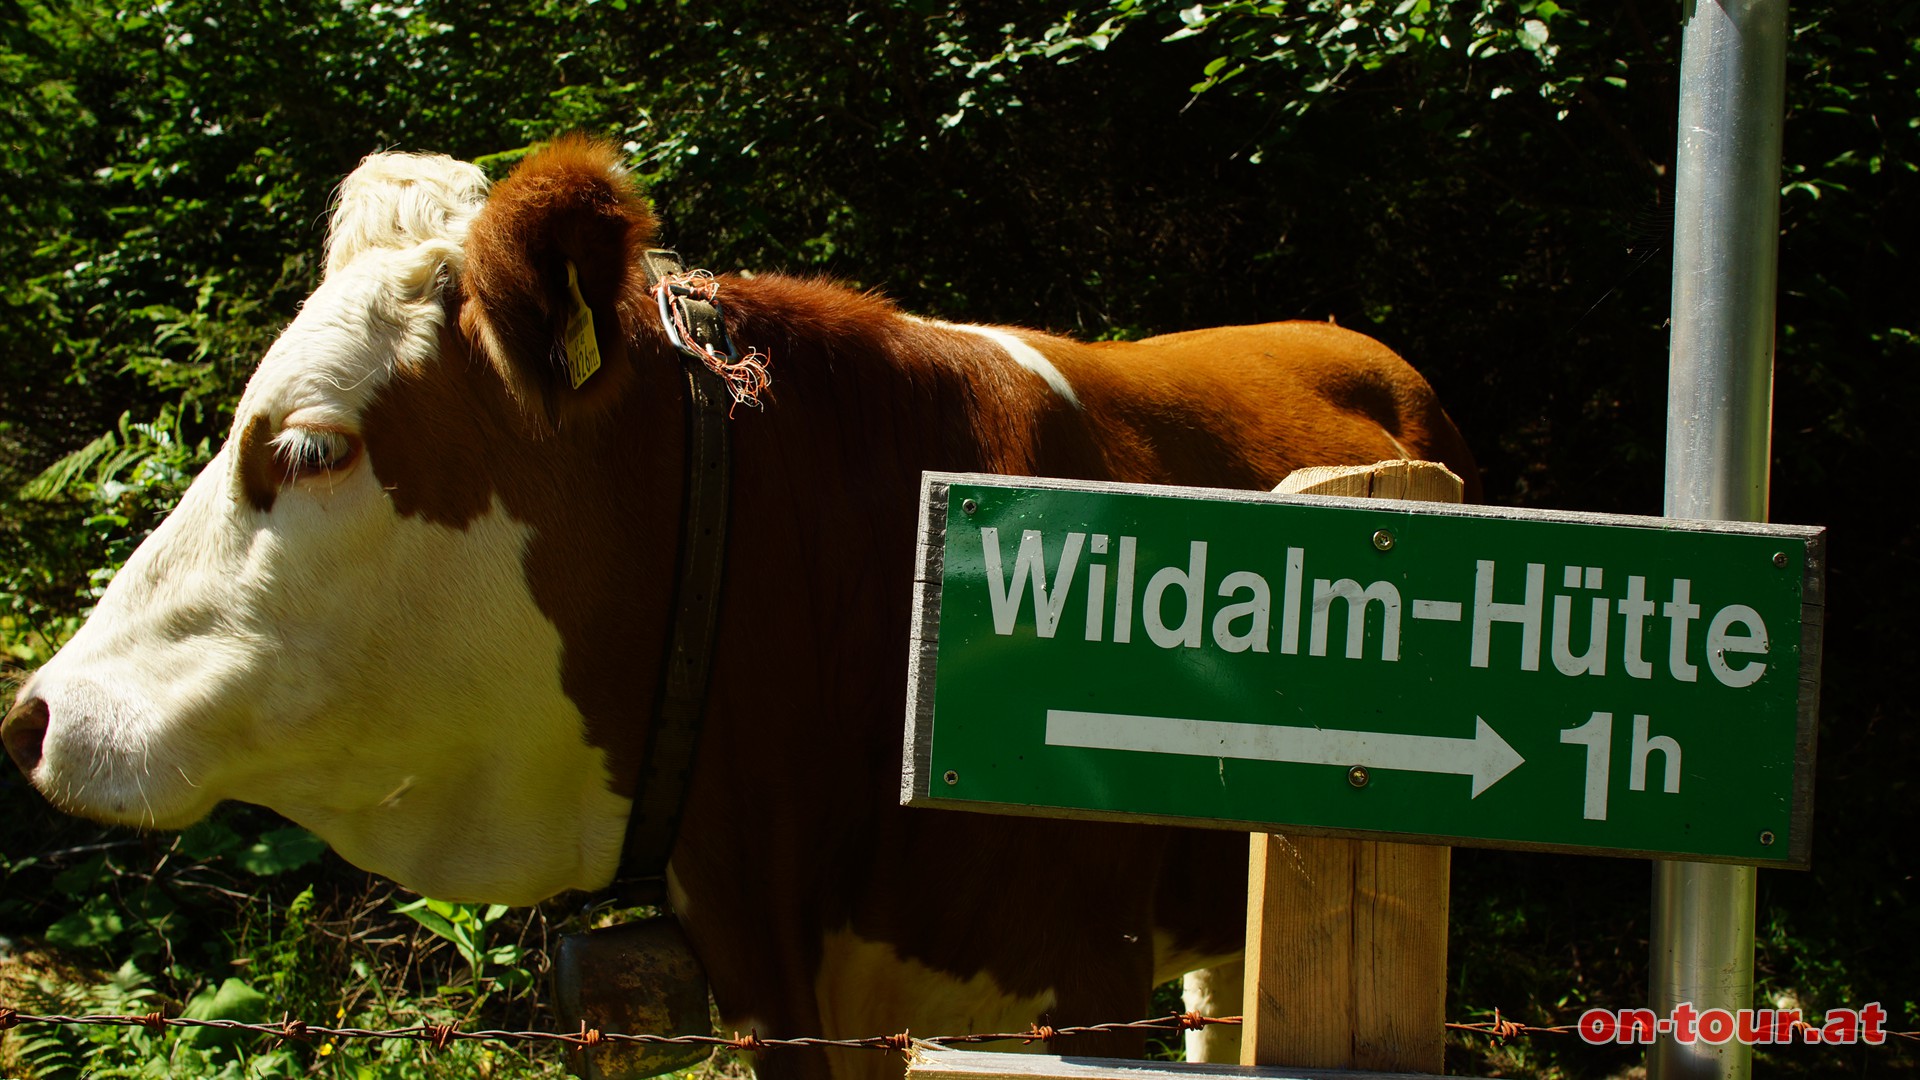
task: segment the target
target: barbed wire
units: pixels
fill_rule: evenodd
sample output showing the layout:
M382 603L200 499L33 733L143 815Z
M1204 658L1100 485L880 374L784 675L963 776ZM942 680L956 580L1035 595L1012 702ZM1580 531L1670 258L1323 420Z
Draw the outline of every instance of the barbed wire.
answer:
M753 1032L731 1036L631 1034L586 1028L574 1033L531 1030L465 1029L454 1023L425 1023L399 1028L376 1029L315 1024L285 1016L278 1022L250 1023L233 1020L171 1017L160 1011L142 1014L39 1015L0 1005L0 1033L22 1024L137 1027L156 1032L171 1028L199 1028L244 1032L292 1041L394 1039L421 1042L440 1050L457 1041L556 1043L585 1048L611 1044L702 1046L754 1053L777 1048L830 1048L908 1052L919 1046L943 1047L1017 1041L1024 1044L1085 1035L1140 1031L1175 1033L1220 1025L1241 1026L1241 1016L1211 1017L1190 1012L1134 1021L1072 1026L1032 1025L1027 1031L915 1037L908 1033L840 1039L818 1037L768 1038ZM1446 1030L1486 1036L1500 1043L1519 1036L1578 1035L1578 1025L1529 1025L1506 1019L1496 1009L1491 1020L1445 1023ZM1920 1043L1920 1031L1887 1031L1887 1037ZM1793 1031L1820 1030L1818 1025L1796 1020Z
M326 1026L288 1017L276 1022L252 1023L231 1020L170 1017L159 1011L143 1014L36 1015L0 1005L0 1032L22 1024L136 1027L158 1032L167 1028L203 1028L259 1034L283 1040L309 1041L315 1039L396 1039L424 1042L439 1050L456 1041L559 1043L586 1048L607 1044L702 1046L754 1052L777 1048L829 1048L908 1051L917 1046L954 1046L1006 1041L1033 1042L1073 1036L1138 1031L1178 1032L1218 1025L1239 1025L1241 1017L1209 1017L1188 1013L1135 1021L1073 1026L1032 1025L1027 1031L919 1037L905 1033L842 1039L815 1037L763 1038L757 1032L729 1037L706 1035L670 1036L606 1032L584 1027L576 1033L487 1029L467 1030L452 1022L383 1029Z
M1503 1018L1497 1008L1491 1020L1464 1022L1446 1022L1444 1026L1449 1031L1486 1035L1499 1043L1520 1035L1561 1035L1577 1033L1577 1025L1532 1026Z

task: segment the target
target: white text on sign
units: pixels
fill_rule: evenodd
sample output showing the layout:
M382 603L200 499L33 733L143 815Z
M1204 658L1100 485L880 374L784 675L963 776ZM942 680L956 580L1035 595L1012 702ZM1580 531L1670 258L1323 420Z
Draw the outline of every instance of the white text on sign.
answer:
M998 528L979 529L995 634L1013 635L1027 613L1037 637L1052 638L1077 615L1085 641L1131 644L1136 622L1148 641L1162 649L1215 647L1227 652L1302 654L1313 657L1327 657L1337 604L1344 604L1344 657L1365 659L1369 613L1379 609L1377 660L1399 661L1403 619L1466 624L1468 666L1540 671L1543 650L1556 671L1568 676L1607 676L1611 643L1618 634L1620 670L1631 679L1698 683L1702 666L1717 683L1734 689L1751 686L1765 674L1771 636L1755 608L1738 602L1720 606L1704 619L1689 577L1656 582L1647 575L1614 572L1593 566L1562 566L1559 590L1549 594L1547 563L1502 564L1476 559L1471 598L1404 598L1393 581L1308 577L1308 551L1287 546L1277 596L1266 575L1248 570L1210 574L1208 541L1190 540L1185 565L1141 567L1136 536L1066 532L1050 573L1046 561L1047 537L1039 530L1023 530L1009 574Z

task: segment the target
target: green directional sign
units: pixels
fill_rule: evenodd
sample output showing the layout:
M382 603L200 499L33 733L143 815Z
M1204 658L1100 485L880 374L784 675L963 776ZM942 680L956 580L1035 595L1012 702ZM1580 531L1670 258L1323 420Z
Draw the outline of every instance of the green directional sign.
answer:
M1825 533L1815 528L930 473L923 492L922 549L903 799L908 805L1791 866L1807 864Z

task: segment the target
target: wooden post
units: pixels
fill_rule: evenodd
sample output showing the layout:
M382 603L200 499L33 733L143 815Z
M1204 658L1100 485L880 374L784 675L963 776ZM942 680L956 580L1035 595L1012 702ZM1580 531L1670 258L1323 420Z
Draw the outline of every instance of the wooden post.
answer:
M1242 1064L1408 1071L1439 1074L1443 1066L1450 851L1448 847L1255 833L1250 838L1249 896ZM1462 481L1442 466L1427 462L1393 461L1358 467L1319 467L1295 471L1276 492L1461 502Z

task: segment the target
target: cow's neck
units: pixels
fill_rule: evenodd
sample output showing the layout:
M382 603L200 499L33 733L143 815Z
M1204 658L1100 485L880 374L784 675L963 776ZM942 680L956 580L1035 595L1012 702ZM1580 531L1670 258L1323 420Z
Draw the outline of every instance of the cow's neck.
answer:
M989 344L914 322L872 298L783 279L724 283L735 343L771 354L774 386L764 413L741 409L732 422L735 451L732 540L705 740L674 862L682 917L712 971L716 996L730 1020L774 1020L819 1030L808 1001L747 998L770 987L813 986L823 930L845 924L863 881L885 860L867 846L897 806L907 627L919 480L922 469L1021 471L1032 466L1014 456L1033 443L1008 403L1022 400L977 380L1006 378L1006 360ZM817 834L822 821L840 823L831 836ZM768 978L768 966L791 977ZM768 895L793 902L768 906Z

